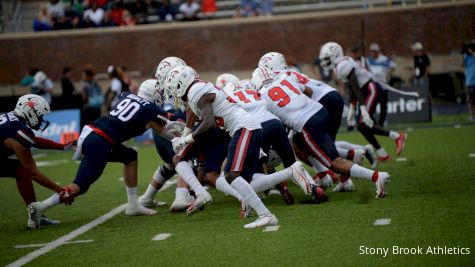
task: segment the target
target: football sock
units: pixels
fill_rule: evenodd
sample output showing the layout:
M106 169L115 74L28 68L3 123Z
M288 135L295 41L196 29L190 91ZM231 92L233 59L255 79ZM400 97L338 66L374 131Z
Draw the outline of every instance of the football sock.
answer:
M259 216L267 214L270 214L270 212L249 184L240 176L239 175L231 184L231 185L242 197L244 201L254 209Z
M400 136L398 132L392 131L391 132L390 130L389 135L390 138L395 140L399 138L399 136Z
M183 161L177 164L175 170L191 188L198 195L206 192L205 188L201 185L194 173L190 165L186 162Z
M380 147L382 148L377 149L377 152L378 156L383 157L383 158L388 156L388 155L384 148Z
M356 164L353 164L350 170L350 176L352 177L365 179L372 180L372 177L375 172L375 171L362 167Z
M239 201L241 201L242 198L240 194L232 187L229 184L223 176L220 176L216 181L216 189L228 195L230 195L237 199Z
M250 184L252 188L253 188L255 192L261 192L272 188L276 185L289 179L292 175L292 170L289 168L284 169L284 170L267 175L263 174L257 173L253 175L252 180Z
M186 188L176 188L175 193L175 199L185 199L187 198L189 194L189 190Z
M348 157L348 153L350 150L351 149L347 149L341 148L337 146L337 148L336 146L339 156L345 159L349 158Z
M322 164L322 163L312 156L309 156L308 159L312 165L318 173L322 172L326 172L328 169L327 167Z
M127 187L126 185L127 196L128 200L128 204L138 205L137 192L137 187Z
M60 204L60 198L58 193L55 193L48 198L41 202L40 201L41 208L43 212L51 208L52 207Z

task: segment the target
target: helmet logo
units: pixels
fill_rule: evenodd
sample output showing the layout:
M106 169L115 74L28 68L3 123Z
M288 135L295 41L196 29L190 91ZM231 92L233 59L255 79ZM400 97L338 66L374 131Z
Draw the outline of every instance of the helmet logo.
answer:
M265 57L261 60L264 61L266 63L272 60L272 58L270 57Z
M176 70L170 73L170 78L173 79L178 73L179 75L179 71Z
M163 70L164 68L171 67L171 64L169 62L165 61L160 64L161 66L160 65L160 70Z
M38 101L36 99L32 99L25 103L28 107L33 108L38 104Z

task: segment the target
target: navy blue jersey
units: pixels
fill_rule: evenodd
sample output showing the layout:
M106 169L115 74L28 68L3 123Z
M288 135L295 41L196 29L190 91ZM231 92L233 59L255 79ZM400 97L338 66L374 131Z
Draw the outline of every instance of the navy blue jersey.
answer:
M0 158L5 158L14 154L14 151L10 150L6 147L4 143L7 138L12 138L18 141L23 145L28 148L29 148L35 145L35 136L32 130L23 122L21 118L17 117L14 112L11 112L0 115Z
M104 132L116 143L121 143L144 133L147 129L146 125L151 121L162 123L162 124L167 121L167 113L154 104L129 92L125 92L121 96L118 103L114 106L112 108L109 114L100 118L93 123L94 126L100 129Z

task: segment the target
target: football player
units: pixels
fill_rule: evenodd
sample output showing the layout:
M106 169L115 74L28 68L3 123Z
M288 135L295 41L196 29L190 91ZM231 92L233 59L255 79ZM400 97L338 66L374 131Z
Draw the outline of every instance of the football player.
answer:
M216 126L223 127L232 136L227 155L227 160L225 168L225 179L242 197L244 201L256 211L259 216L257 220L244 226L246 228L253 228L279 224L277 218L267 208L248 183L251 179L258 165L261 133L261 126L256 120L237 105L211 83L201 81L193 68L186 66L179 66L171 70L166 79L166 87L176 98L188 104L191 109L201 122L197 128L187 135L172 140L174 148L182 154L191 148L195 140L199 141L203 134ZM182 161L176 167L188 165ZM192 189L192 184L188 183Z
M388 173L384 172L373 171L352 163L341 158L338 153L331 136L326 132L330 126L328 111L319 103L312 100L307 96L311 94L311 90L298 82L297 78L284 72L275 78L275 73L265 68L256 68L252 74L251 83L254 88L260 92L261 96L268 104L268 109L278 117L282 122L300 135L309 152L327 168L335 172L363 179L372 180L376 185L377 198L386 196L386 183L390 177Z
M374 135L381 135L389 137L395 141L396 145L396 152L399 157L405 145L407 134L402 132L389 131L378 125L374 124L374 117L373 117L378 99L378 93L382 90L380 85L372 77L371 73L362 67L351 58L343 55L343 50L340 45L334 42L328 42L322 46L319 55L321 61L322 67L333 70L338 78L343 81L348 83L351 89L351 102L348 115L347 120L349 126L355 126L357 122L355 118L355 108L357 103L359 104L358 129L368 141L376 150L378 154L378 160L381 162L390 160L390 157L385 150L376 139Z
M139 203L137 195L137 170L138 166L137 153L134 149L124 146L122 143L145 132L147 128L151 128L169 138L173 136L168 136L164 130L167 121L166 113L157 106L158 98L145 99L129 92L124 92L117 103L106 116L101 117L92 124L84 126L79 139L77 149L73 159L81 161L74 181L66 186L69 195L63 196L56 194L41 202L35 202L29 205L37 212L41 213L63 201L70 204L76 197L86 193L91 185L100 177L108 162L119 162L124 164L124 180L126 187L128 202L126 207L125 214L130 216L137 215L154 215L157 211L146 208Z
M46 100L40 96L32 94L28 94L19 98L14 111L0 115L0 177L15 177L18 190L28 208L28 228L37 229L40 225L55 224L55 222L48 219L31 208L30 204L36 202L36 197L33 185L32 180L49 189L61 195L65 194L67 189L59 186L49 178L38 170L30 150L31 147L46 149L64 150L66 146L36 136L32 130L44 130L48 123L44 120L44 116L50 113L50 107ZM11 155L16 155L16 159L10 159Z

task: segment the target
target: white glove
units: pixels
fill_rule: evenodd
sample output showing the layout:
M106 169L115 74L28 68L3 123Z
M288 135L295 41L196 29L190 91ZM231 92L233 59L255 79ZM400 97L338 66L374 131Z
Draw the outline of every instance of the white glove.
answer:
M355 112L355 108L353 104L350 104L347 116L347 122L348 126L352 127L356 125Z
M361 104L360 108L362 119L365 125L369 127L370 128L372 128L374 124L374 122L371 118L366 108L366 106L362 105Z
M185 127L182 133L182 136L187 136L192 133L192 129L187 127Z
M183 136L179 137L175 137L172 141L172 144L174 152L177 153L186 146L186 145L194 142L194 140L191 134L188 135L184 137Z

